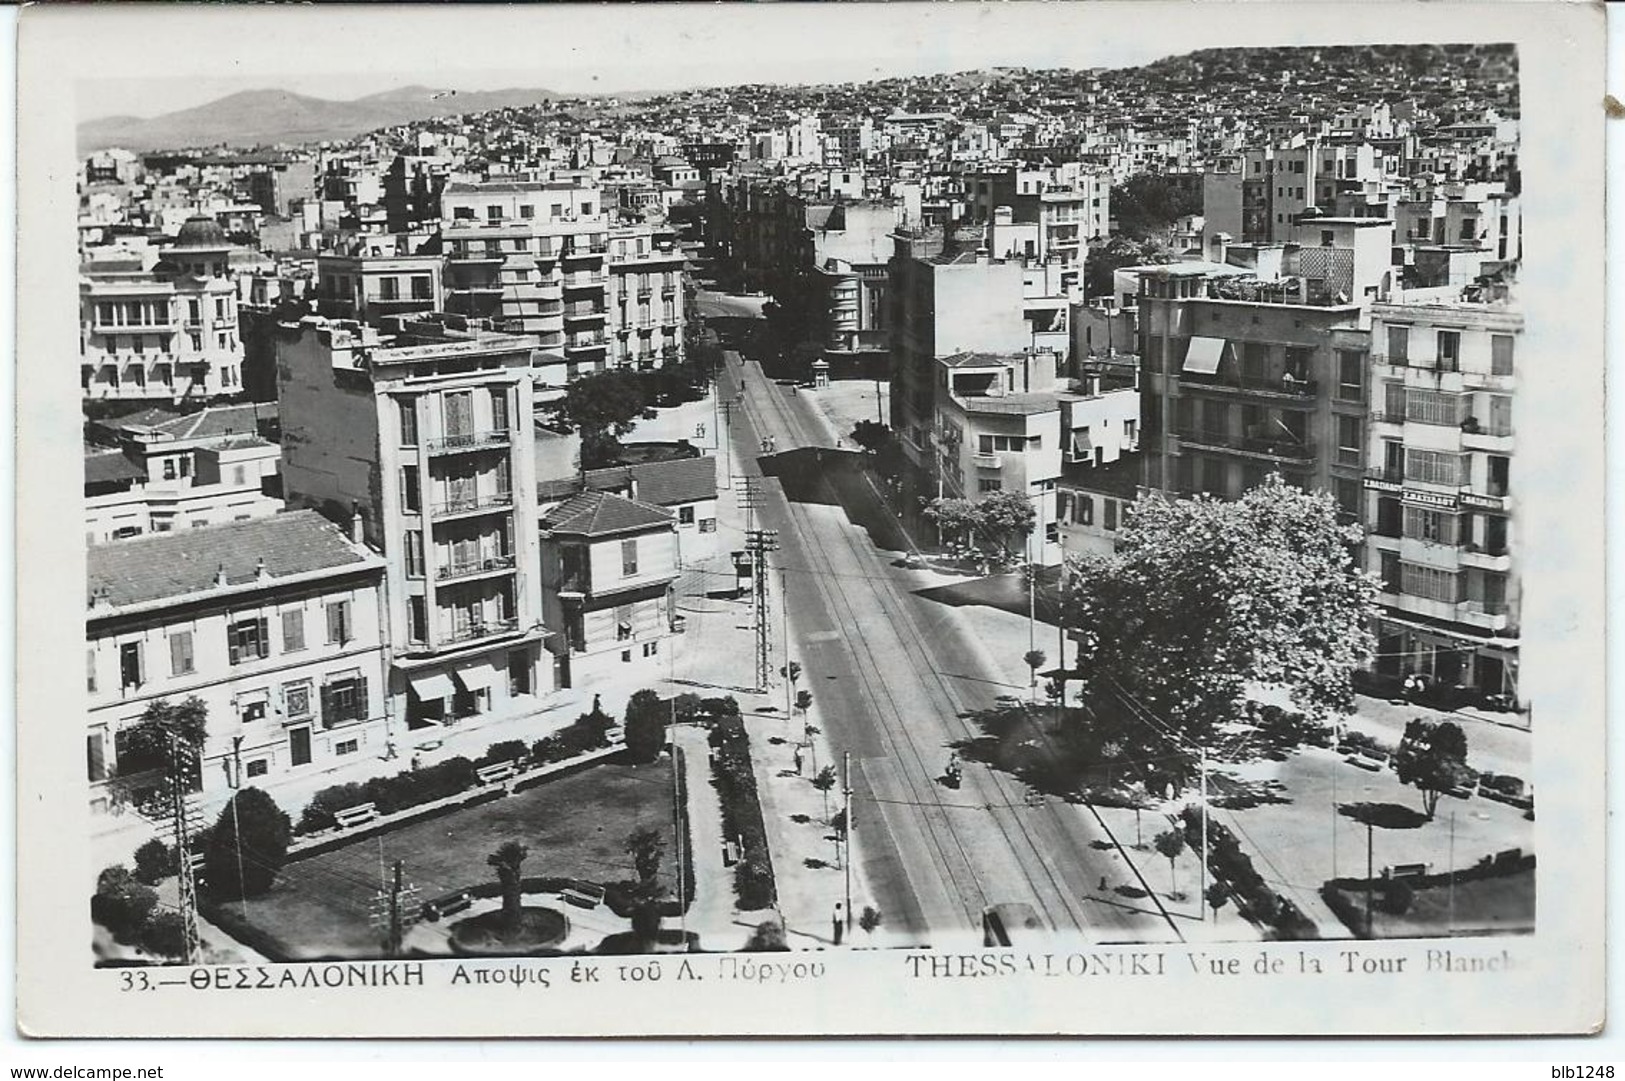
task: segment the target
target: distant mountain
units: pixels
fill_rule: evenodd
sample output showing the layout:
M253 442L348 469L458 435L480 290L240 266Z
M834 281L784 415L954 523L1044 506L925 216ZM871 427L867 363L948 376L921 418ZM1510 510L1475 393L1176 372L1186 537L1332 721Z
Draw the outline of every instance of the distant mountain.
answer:
M436 117L536 104L562 97L548 90L519 88L491 91L454 91L412 85L349 101L336 101L271 89L245 91L199 106L146 119L123 117L98 118L78 125L79 153L86 154L115 145L134 151L226 144L242 146L346 139L372 130Z

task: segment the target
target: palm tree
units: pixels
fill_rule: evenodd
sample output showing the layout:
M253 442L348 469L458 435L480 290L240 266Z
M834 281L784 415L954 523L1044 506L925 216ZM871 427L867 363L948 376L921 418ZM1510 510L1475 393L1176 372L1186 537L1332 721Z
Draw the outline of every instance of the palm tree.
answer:
M507 841L487 857L487 864L496 870L502 897L502 907L503 921L510 929L518 926L520 921L522 892L521 865L528 855L528 849L517 841Z

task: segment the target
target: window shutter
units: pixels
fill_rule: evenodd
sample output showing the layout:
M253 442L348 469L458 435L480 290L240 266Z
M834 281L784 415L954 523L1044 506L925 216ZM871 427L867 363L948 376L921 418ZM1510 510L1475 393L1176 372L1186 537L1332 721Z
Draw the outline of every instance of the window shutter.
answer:
M238 664L241 659L240 638L238 625L228 626L228 640L229 660L230 664Z
M321 689L321 719L324 727L330 727L335 723L334 710L334 701L333 692L330 686L324 685Z
M364 719L369 715L368 700L368 683L365 676L361 676L354 679L355 691L355 708L354 713L355 719Z
M257 621L258 633L257 637L258 657L262 659L269 657L268 617L260 617Z

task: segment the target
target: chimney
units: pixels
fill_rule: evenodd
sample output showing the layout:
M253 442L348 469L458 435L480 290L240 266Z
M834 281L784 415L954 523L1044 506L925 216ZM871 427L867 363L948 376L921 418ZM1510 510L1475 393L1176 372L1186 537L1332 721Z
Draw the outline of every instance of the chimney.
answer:
M365 540L365 521L359 502L353 501L350 523L350 539L357 544L363 544Z
M256 581L263 582L269 579L265 561L262 555L257 562L255 572Z
M228 580L225 568L222 562L218 567L214 585L218 588L222 588L228 585Z

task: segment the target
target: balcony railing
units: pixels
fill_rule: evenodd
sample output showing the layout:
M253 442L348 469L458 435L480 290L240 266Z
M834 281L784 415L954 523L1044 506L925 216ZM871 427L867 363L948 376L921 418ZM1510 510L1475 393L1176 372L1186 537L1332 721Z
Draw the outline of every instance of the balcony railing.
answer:
M1223 376L1191 372L1178 373L1182 383L1196 387L1238 393L1286 397L1296 399L1313 399L1318 395L1319 385L1316 380L1279 378L1273 379L1246 377L1237 375Z
M1463 613L1491 616L1499 616L1506 615L1510 609L1506 601L1470 601L1462 601L1458 606Z
M1404 479L1403 470L1397 467L1371 467L1366 470L1366 478L1392 483L1402 483Z
M602 319L606 317L607 313L606 309L590 305L570 305L565 307L564 312L565 318L574 320L587 319Z
M607 282L607 275L601 274L585 275L566 276L563 281L564 287L568 289L599 288L604 286Z
M565 340L565 350L576 350L603 349L608 345L608 336L603 334L588 336Z
M432 508L432 515L437 518L461 514L509 508L513 503L513 493L509 491L499 491L490 494L470 496L435 503Z
M516 566L515 556L505 555L443 565L437 571L437 579L443 581L465 578L492 572L511 570Z
M513 633L519 629L519 621L515 618L507 618L473 623L461 628L454 629L441 639L442 644L451 645L500 635Z
M479 432L452 434L429 442L428 450L432 454L447 454L473 451L508 445L512 436L508 430L490 430Z
M977 454L972 456L972 463L975 467L985 469L998 469L1002 468L1002 461L997 454Z
M577 570L564 575L559 583L558 590L560 594L567 594L590 595L592 591L590 574L583 570Z
M1284 438L1262 437L1245 437L1226 432L1201 429L1175 430L1175 435L1183 441L1207 448L1293 461L1314 461L1315 451L1301 442Z

